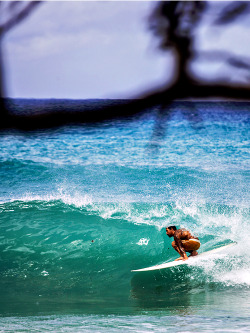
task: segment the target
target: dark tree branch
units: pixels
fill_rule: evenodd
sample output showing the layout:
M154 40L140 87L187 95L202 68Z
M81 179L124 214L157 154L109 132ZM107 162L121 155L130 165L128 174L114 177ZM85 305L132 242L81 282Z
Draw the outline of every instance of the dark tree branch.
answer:
M168 113L168 106L175 100L184 100L188 98L199 99L210 97L239 100L244 101L249 101L250 97L250 88L243 86L236 87L225 83L209 84L197 84L193 82L185 83L185 87L179 82L167 90L161 91L157 91L147 96L143 95L134 100L120 101L100 107L91 105L87 108L79 103L75 110L73 106L56 111L56 106L49 103L44 105L41 113L34 115L11 115L7 123L0 122L1 128L14 128L24 130L31 130L53 128L66 125L79 124L101 123L104 121L119 119L126 119L146 113L151 112L153 107L157 106L162 107L160 112L163 120L162 112Z
M9 111L6 105L4 97L6 96L5 86L4 63L3 48L2 46L3 42L3 38L6 33L16 25L26 18L38 5L40 5L41 1L33 1L29 2L24 5L19 1L12 1L7 3L7 13L10 17L4 22L0 24L0 112L2 120L2 126L10 125L12 121L12 117L10 116ZM0 0L0 11L3 4ZM19 6L22 5L22 7Z
M246 15L249 11L249 3L246 1L233 1L226 7L220 15L215 21L215 24L220 25L231 23L235 20L239 18L241 16Z
M27 3L18 11L17 12L15 7L16 7L21 3L17 1L13 1L15 2L10 2L9 7L10 14L10 18L7 21L0 25L0 34L4 34L14 27L14 26L18 24L23 20L36 8L42 1L31 1Z

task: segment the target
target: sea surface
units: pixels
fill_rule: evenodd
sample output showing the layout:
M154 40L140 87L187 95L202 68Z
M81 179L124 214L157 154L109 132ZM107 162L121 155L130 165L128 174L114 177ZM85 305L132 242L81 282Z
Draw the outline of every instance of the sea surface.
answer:
M167 116L157 117L157 107L137 117L94 124L62 127L57 129L23 132L14 130L0 132L0 332L219 332L250 332L250 272L249 175L249 129L250 103L214 102L176 102L167 110ZM186 228L201 239L200 253L233 242L238 243L226 250L195 262L162 271L134 273L130 271L172 260L179 256L171 247L171 239L166 236L164 228L169 225ZM34 111L42 105L40 100L28 100ZM58 100L58 106L68 102Z

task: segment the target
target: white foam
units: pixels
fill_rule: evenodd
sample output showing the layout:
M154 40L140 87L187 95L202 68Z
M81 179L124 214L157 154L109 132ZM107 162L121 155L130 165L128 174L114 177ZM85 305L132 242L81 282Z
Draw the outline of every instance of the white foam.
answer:
M218 279L228 285L245 285L250 286L250 269L248 268L242 268L244 269L236 270L238 269L229 272L225 272L222 277L221 277Z
M13 198L7 200L3 200L2 199L1 204L3 204L7 202L11 202L20 201L28 203L34 201L43 201L47 202L60 201L67 205L72 205L78 208L84 207L92 204L92 198L91 196L87 194L83 194L76 191L69 193L68 192L61 189L57 190L59 191L49 194L40 195L40 194L27 193L21 196Z
M44 271L41 272L41 275L44 276L48 276L50 274L48 272L44 270Z
M147 246L150 240L150 239L145 238L141 238L136 244L142 246L142 245L146 245Z

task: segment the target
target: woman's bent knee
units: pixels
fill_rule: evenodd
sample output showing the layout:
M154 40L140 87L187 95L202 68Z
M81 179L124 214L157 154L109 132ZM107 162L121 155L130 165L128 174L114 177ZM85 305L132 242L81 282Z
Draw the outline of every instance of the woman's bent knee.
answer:
M171 245L172 245L173 248L176 248L177 247L175 241L173 241Z

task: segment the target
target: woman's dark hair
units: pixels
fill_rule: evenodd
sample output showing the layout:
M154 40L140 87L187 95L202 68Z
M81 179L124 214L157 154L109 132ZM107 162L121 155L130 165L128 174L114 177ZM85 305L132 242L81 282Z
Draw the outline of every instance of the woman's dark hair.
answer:
M169 226L165 229L169 229L172 230L170 229L177 230L176 226Z

